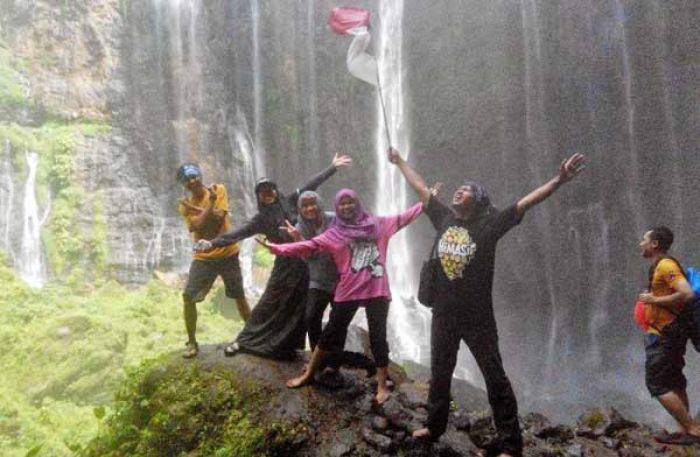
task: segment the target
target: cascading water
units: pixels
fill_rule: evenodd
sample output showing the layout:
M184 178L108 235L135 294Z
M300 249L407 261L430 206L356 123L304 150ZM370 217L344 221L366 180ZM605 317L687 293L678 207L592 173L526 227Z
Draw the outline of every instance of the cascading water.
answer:
M389 246L387 270L389 275L394 299L390 309L389 332L394 338L391 348L393 357L402 360L425 361L427 354L425 347L427 341L425 337L429 332L429 314L415 301L415 291L411 286L411 280L414 275L411 267L412 263L406 230L401 230L391 241ZM381 1L379 36L377 57L380 83L387 111L389 134L393 146L406 157L410 154L408 125L405 104L406 94L402 39L403 1ZM403 211L409 206L404 178L396 167L388 162L386 153L388 145L381 104L378 100L375 152L377 163L376 212L381 215L397 214Z
M40 219L39 214L39 209L36 198L36 175L39 158L35 152L26 152L25 156L28 172L24 188L23 209L23 224L22 235L18 260L18 270L21 278L32 287L42 287L47 279L42 259L43 258L40 228L48 212L48 206L44 218Z
M242 161L236 181L243 197L244 214L248 218L252 218L257 211L257 205L253 190L254 189L256 173L253 153L254 151L253 140L250 135L246 119L241 109L237 107L235 119L227 125L231 153L234 159ZM256 244L252 238L241 241L240 258L244 287L246 291L255 294L262 292L255 287L253 275L253 254Z
M13 177L12 156L12 147L10 141L6 139L3 151L2 164L2 168L0 171L0 177L2 177L0 184L0 220L2 231L2 249L10 258L11 263L14 263L14 252L12 248L11 237L10 239L12 225L15 193Z
M252 51L253 73L253 92L254 124L255 170L262 173L265 169L265 150L263 140L263 104L262 100L263 92L261 52L260 33L260 17L259 0L251 0L252 39L253 45Z

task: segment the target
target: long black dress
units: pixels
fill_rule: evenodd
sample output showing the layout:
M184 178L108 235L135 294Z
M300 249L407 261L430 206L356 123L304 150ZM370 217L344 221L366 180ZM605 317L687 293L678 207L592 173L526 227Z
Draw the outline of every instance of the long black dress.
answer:
M264 292L236 340L241 350L273 358L290 358L294 356L297 349L303 349L305 337L304 313L308 282L308 269L306 263L301 259L277 256ZM261 202L257 194L258 187L263 183L277 188L274 182L264 180L256 185L256 195L259 212L243 226L212 240L213 247L224 246L258 234L263 234L273 243L284 243L293 241L281 227L285 226L285 219L294 225L297 221L297 201L301 193L307 190L314 190L334 174L337 168L331 166L314 177L306 184L287 197L278 192L278 198L274 203L266 205Z

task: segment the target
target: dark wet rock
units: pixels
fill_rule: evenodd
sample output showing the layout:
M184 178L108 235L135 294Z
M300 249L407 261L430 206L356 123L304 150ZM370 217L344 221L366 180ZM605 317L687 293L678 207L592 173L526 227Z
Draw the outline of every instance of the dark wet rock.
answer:
M552 424L550 420L542 414L536 413L529 413L523 420L525 425L532 433L535 437L543 439L549 439L558 443L564 443L570 441L574 436L573 430L569 427L561 424Z
M362 428L362 436L365 441L372 446L377 449L383 452L389 452L393 449L393 445L392 440L388 437L381 434L375 432L368 428Z
M531 447L524 449L523 454L524 457L560 457L564 454L553 447L544 445L543 446Z
M474 444L467 433L455 430L448 430L434 446L437 454L441 456L464 456L479 455L479 449Z
M356 436L354 432L350 431L342 431L337 434L333 443L329 451L329 457L342 457L346 456L351 455L356 446L355 442L356 440Z
M479 414L470 414L470 424L468 434L475 445L481 448L488 448L495 442L497 435L491 416Z
M468 432L470 430L471 422L471 417L466 413L462 411L458 411L453 414L452 419L453 424L457 430L466 431Z
M374 416L371 423L372 425L372 429L378 432L383 432L387 429L389 424L388 420L384 417L380 416Z
M395 395L392 395L380 408L382 414L392 426L396 428L408 430L409 426L413 419L413 415L402 406Z
M595 437L606 436L612 436L617 432L638 426L637 424L624 418L615 408L598 408L588 411L579 417L577 425L577 434L581 436L591 436Z
M606 448L614 450L618 450L621 446L621 444L619 440L613 438L607 437L601 437L600 441Z
M566 457L584 457L584 450L582 445L580 444L573 444L566 448Z
M427 386L421 386L414 383L403 382L398 389L398 395L401 403L408 408L415 409L427 407Z

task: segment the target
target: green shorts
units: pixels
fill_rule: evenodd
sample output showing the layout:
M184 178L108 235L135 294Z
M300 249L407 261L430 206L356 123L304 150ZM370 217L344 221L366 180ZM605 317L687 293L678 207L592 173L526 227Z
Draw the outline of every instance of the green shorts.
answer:
M183 299L195 302L199 302L203 300L211 288L217 276L221 276L225 286L225 293L227 297L236 299L244 297L243 284L238 254L235 254L225 258L213 260L204 260L194 259L191 264L189 272L188 280L183 293Z

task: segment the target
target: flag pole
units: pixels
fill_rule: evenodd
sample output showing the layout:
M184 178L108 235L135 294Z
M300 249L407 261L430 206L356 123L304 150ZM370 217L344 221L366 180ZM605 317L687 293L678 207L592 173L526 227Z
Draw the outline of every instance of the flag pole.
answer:
M383 95L381 87L381 83L379 75L378 66L377 62L377 84L378 94L382 110L383 117L386 135L389 148L392 148L392 144L389 127L387 114Z

